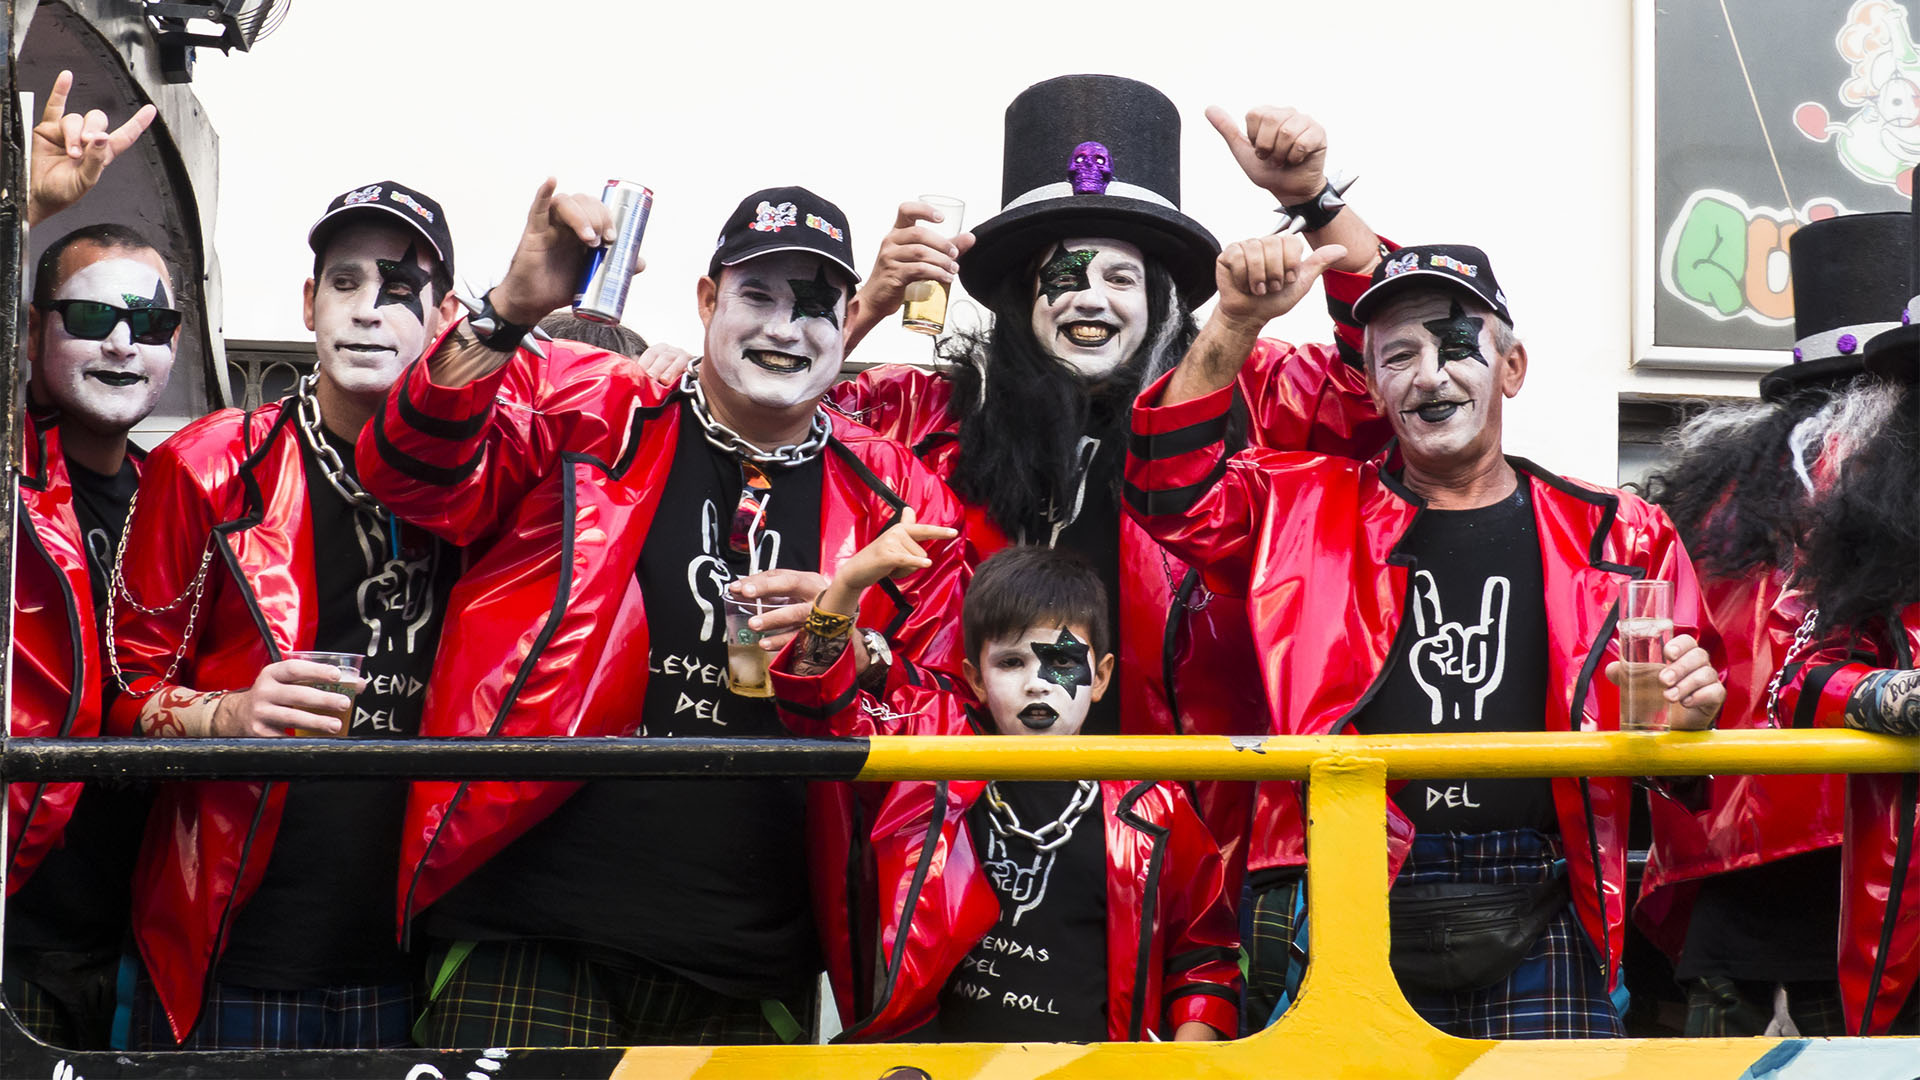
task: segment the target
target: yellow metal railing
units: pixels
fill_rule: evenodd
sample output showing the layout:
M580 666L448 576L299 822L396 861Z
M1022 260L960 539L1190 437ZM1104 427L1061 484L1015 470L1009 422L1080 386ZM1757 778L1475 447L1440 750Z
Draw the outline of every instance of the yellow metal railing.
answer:
M1920 1076L1920 1039L1833 1039L1786 1047L1776 1038L1501 1042L1452 1038L1425 1024L1401 995L1388 963L1386 785L1389 779L1569 776L1920 772L1920 741L1844 731L1732 731L1658 734L1513 734L1379 737L875 738L862 779L1057 778L1308 780L1310 966L1296 1006L1272 1028L1236 1042L1209 1044L981 1044L790 1047L635 1048L613 1075L628 1080L789 1076L798 1080L866 1080L923 1075L931 1079L1116 1078L1512 1077L1533 1080L1621 1077L1740 1078L1764 1057L1781 1071L1750 1074L1788 1078L1838 1075L1854 1078Z

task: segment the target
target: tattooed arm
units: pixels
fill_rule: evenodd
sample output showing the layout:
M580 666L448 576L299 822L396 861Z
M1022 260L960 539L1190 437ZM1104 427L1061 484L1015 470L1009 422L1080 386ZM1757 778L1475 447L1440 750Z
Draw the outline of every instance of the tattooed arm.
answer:
M279 737L292 728L308 734L331 735L340 732L340 715L351 706L352 699L321 687L354 681L352 675L332 666L301 660L282 660L263 668L250 688L239 691L220 690L205 692L173 685L163 687L144 702L137 721L140 734L158 737Z
M1907 736L1920 735L1920 670L1882 670L1873 671L1861 678L1848 697L1844 717L1847 727L1878 733Z

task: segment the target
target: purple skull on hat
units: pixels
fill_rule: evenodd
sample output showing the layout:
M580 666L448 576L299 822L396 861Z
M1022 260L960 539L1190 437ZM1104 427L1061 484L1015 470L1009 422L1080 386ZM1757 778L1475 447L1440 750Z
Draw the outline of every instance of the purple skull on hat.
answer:
M1111 153L1104 144L1094 141L1088 141L1075 146L1067 172L1075 194L1105 194L1108 186L1114 176Z

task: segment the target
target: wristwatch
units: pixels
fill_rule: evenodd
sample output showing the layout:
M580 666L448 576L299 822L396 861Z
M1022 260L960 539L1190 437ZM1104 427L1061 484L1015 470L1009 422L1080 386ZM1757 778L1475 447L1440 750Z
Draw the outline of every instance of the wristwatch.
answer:
M890 667L893 661L890 644L882 633L874 629L862 627L857 631L860 635L871 660L882 667Z
M1340 194L1344 189L1337 190L1330 179L1314 199L1303 203L1281 206L1278 211L1284 216L1283 227L1295 219L1301 220L1303 231L1315 231L1325 228L1347 206Z

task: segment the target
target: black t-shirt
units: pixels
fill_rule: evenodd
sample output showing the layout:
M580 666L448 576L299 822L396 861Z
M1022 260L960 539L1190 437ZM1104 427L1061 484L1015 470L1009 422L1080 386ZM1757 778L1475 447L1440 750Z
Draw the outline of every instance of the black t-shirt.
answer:
M1841 886L1841 849L1831 847L1708 877L1702 881L1675 976L1684 980L1706 976L1791 982L1835 979Z
M396 943L395 900L407 782L387 780L315 780L287 783L283 812L260 887L235 916L219 969L220 981L261 988L294 989L403 982L413 974ZM324 467L302 443L313 531L318 608L314 650L362 654L367 687L355 698L352 738L414 738L452 584L458 575L459 551L422 530L350 505L326 478ZM324 432L350 474L353 469L353 444Z
M6 901L6 947L111 954L120 951L130 916L130 880L151 801L150 786L133 782L95 781L87 784L64 830L62 845L49 852L24 887ZM66 463L89 570L94 603L92 631L104 647L103 623L111 568L138 479L131 459L113 477L95 473L68 457ZM103 672L103 694L112 691L111 676Z
M938 1028L943 1041L1034 1041L1095 1042L1107 1039L1106 886L1107 857L1102 796L1096 784L1083 799L1081 784L1073 781L999 782L992 786L1011 813L995 811L991 792L983 795L969 811L968 824L973 843L1002 906L998 923L969 953L942 990ZM1063 817L1072 821L1071 836L1048 852L1038 849L1058 835ZM1016 821L1020 829L1041 837L1041 845L1009 828Z
M109 576L131 502L138 485L138 474L132 459L124 460L121 468L113 477L96 473L68 457L66 463L73 493L74 509L82 534L95 604L96 622L104 617Z
M818 969L804 848L804 782L789 780L590 781L552 814L470 876L425 914L424 929L438 937L454 939L556 938L648 960L738 999L778 996L806 987ZM737 696L727 689L723 586L751 568L746 553L733 551L733 526L744 482L742 464L708 444L691 410L683 406L675 457L637 567L652 649L642 733L657 737L785 737L771 700ZM819 455L802 465L764 472L771 485L763 525L754 530L762 568L818 568L823 465Z
M1055 547L1075 552L1089 561L1107 587L1110 633L1118 636L1121 593L1120 538L1122 513L1115 493L1124 463L1124 444L1120 438L1108 437L1101 440L1086 471L1078 515L1062 530ZM1120 693L1110 691L1092 704L1082 729L1085 734L1120 734Z
M1354 728L1364 734L1506 731L1538 731L1544 728L1548 647L1540 547L1527 484L1523 477L1514 494L1494 505L1467 510L1423 510L1400 548L1413 556L1410 603L1388 661L1390 668L1374 697L1354 719ZM1399 789L1394 800L1419 831L1472 833L1521 828L1558 832L1550 784L1547 779L1411 780Z

